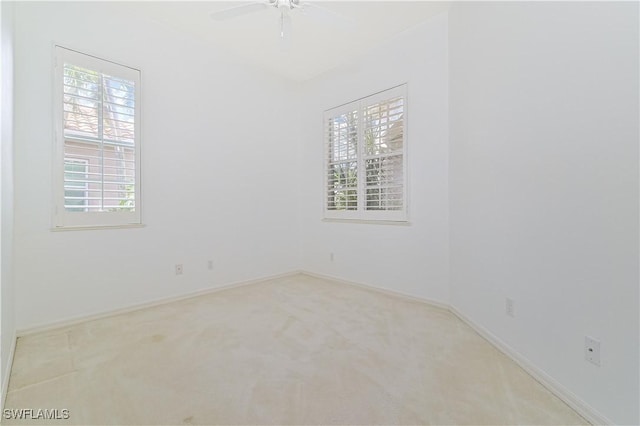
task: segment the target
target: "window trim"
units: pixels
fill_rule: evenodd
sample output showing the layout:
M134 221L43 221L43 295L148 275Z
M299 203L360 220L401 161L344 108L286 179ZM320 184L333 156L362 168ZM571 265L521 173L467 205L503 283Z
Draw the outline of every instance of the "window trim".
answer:
M409 224L408 175L408 130L409 126L408 113L408 84L404 83L392 87L338 106L325 110L323 114L322 140L323 156L322 216L323 221L371 223L378 224ZM362 120L364 107L394 97L400 97L404 98L403 123L403 148L402 152L403 160L403 206L401 210L393 211L364 210L364 204L361 200L366 192L362 176L365 170L363 166L364 161L363 148L363 127ZM329 154L327 127L329 118L354 110L358 110L358 146L357 150L358 178L357 192L358 196L358 210L328 210L328 176Z
M53 155L52 230L106 229L113 228L142 227L142 204L141 171L142 167L141 148L141 70L89 54L54 44L53 49L53 127ZM134 130L135 138L135 210L131 212L67 212L64 206L65 141L63 124L64 112L63 102L64 66L64 61L69 61L76 65L85 67L101 73L129 79L135 82Z

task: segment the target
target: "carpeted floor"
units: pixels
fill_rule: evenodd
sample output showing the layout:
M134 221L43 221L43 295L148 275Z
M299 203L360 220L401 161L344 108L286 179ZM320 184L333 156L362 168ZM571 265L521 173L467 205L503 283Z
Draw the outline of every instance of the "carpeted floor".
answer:
M58 424L473 424L586 424L586 421L448 311L376 292L303 275L289 277L212 293L207 295L18 339L6 405L7 409L39 408L68 410L69 420L3 421L7 423Z

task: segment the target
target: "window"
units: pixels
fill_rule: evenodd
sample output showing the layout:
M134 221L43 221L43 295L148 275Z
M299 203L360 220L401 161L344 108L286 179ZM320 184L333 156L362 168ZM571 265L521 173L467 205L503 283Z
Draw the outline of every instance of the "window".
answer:
M54 223L56 228L133 225L141 223L140 204L140 72L128 67L56 46L54 113L56 125L56 144L54 164L54 197Z
M325 190L324 194L325 218L334 219L348 219L402 221L407 221L406 172L406 84L326 111L324 116L325 138Z

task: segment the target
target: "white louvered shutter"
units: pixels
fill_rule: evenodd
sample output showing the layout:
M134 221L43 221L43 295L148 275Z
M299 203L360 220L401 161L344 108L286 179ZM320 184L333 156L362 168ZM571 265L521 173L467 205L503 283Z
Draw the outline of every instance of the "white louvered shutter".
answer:
M63 190L58 196L63 202L57 206L56 226L85 226L118 225L140 223L139 204L139 71L103 60L58 47L56 65L61 85L61 131L58 136L64 169L61 173Z
M365 170L365 183L366 201L365 210L370 211L402 211L404 206L404 97L394 97L363 106L363 128L364 148L363 159Z
M403 85L325 112L325 218L372 220L407 221L406 172L406 86Z
M350 108L343 112L329 116L326 121L327 155L327 190L326 195L327 209L334 211L353 211L358 209L358 111Z

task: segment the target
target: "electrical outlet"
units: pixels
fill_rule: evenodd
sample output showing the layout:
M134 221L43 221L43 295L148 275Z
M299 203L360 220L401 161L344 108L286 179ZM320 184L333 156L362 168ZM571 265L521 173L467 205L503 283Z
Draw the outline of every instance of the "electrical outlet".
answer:
M585 336L585 359L590 362L597 366L600 366L600 341L588 336Z
M334 254L332 251L329 256L331 262L335 261L334 260Z
M213 260L209 260L208 263L208 268L209 270L213 270L214 268L214 264Z
M178 275L182 275L183 273L183 265L181 264L176 264L175 267L175 274Z
M512 317L515 317L515 302L514 300L510 298L506 298L505 303L505 310L506 314Z

